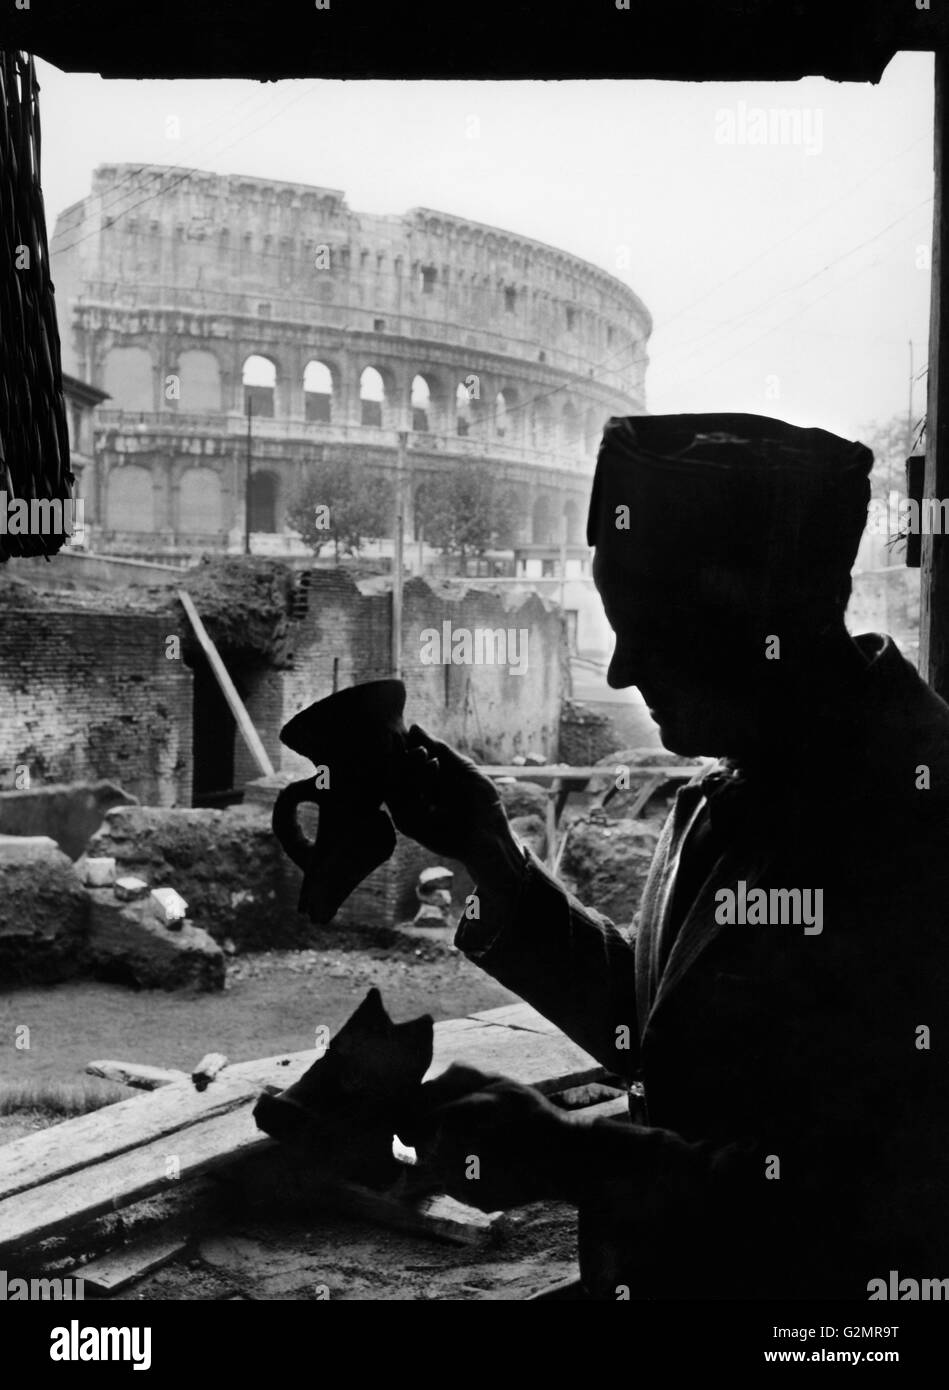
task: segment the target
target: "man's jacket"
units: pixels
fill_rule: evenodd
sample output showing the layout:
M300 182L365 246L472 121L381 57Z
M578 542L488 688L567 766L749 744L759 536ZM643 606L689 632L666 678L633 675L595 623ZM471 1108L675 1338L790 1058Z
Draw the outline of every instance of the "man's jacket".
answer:
M599 1167L580 1201L580 1267L586 1288L599 1297L833 1297L867 1299L880 1279L949 1279L949 710L885 636L856 638L868 662L856 693L842 709L831 691L814 697L827 712L818 738L789 730L786 755L756 775L723 765L680 790L661 836L643 896L638 930L628 935L577 902L531 856L517 902L482 902L480 922L462 922L455 941L474 961L537 1008L613 1072L644 1084L648 1124L633 1128L602 1120Z

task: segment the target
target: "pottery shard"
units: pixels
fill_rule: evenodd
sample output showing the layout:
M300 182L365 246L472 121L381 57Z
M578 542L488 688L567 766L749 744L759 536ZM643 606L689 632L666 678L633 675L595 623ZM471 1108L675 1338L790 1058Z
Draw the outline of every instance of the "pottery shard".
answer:
M442 866L434 866L422 869L419 875L418 889L428 891L438 889L450 889L454 876L453 871Z
M384 1009L378 989L372 988L361 1005L331 1041L326 1053L292 1086L278 1096L263 1094L254 1108L254 1119L261 1130L308 1153L319 1166L329 1166L346 1177L380 1187L391 1182L399 1168L392 1156L392 1137L404 1122L410 1121L419 1098L422 1080L431 1063L433 1052L433 1021L429 1015L396 1026Z

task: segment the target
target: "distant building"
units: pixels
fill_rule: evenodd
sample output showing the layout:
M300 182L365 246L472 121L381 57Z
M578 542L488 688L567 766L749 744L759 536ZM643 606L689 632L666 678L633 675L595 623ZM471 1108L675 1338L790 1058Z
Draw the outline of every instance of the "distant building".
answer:
M84 501L84 521L88 524L92 519L86 510L86 489L91 482L94 469L94 430L93 411L103 401L109 398L108 393L64 372L62 376L63 393L65 400L70 447L70 466L75 477L74 496Z
M65 368L112 398L96 415L95 466L84 463L88 515L96 547L119 553L160 557L242 547L248 403L253 411L250 522L256 551L286 552L294 547L284 519L287 507L312 460L354 458L389 469L395 462L399 430L409 431L407 463L412 499L432 476L459 461L491 470L506 490L523 546L557 546L564 526L570 546L581 545L589 485L602 425L610 415L642 412L651 315L623 282L587 262L528 238L423 208L392 217L355 213L338 190L176 168L124 164L98 167L91 194L58 217L51 249ZM416 535L410 506L406 539Z

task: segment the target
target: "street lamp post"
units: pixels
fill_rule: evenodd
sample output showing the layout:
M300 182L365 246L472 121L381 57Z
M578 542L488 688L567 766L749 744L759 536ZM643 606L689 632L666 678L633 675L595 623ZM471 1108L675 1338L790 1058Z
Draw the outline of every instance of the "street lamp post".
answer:
M402 654L403 561L404 535L404 479L405 457L408 434L407 430L399 430L398 435L398 445L395 490L395 507L394 530L391 644L391 665L393 678L401 678Z
M244 553L248 556L251 552L251 489L252 467L252 398L248 392L246 403L247 424L246 443L245 500L245 524Z

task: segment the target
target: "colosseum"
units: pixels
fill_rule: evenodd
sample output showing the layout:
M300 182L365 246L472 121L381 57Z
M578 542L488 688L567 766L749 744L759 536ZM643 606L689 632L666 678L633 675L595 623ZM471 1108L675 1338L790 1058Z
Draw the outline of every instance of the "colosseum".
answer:
M461 463L488 469L509 494L522 559L561 542L582 546L584 512L599 433L609 415L642 412L651 316L635 292L604 270L545 244L448 214L417 208L399 216L355 213L338 190L174 167L109 164L94 171L92 192L58 217L51 248L66 371L109 395L96 412L95 457L81 481L88 535L97 549L156 558L242 548L248 520L253 550L284 554L294 548L284 515L312 460L348 460L395 468L402 431L408 496L406 538L415 536L411 501L434 473Z

